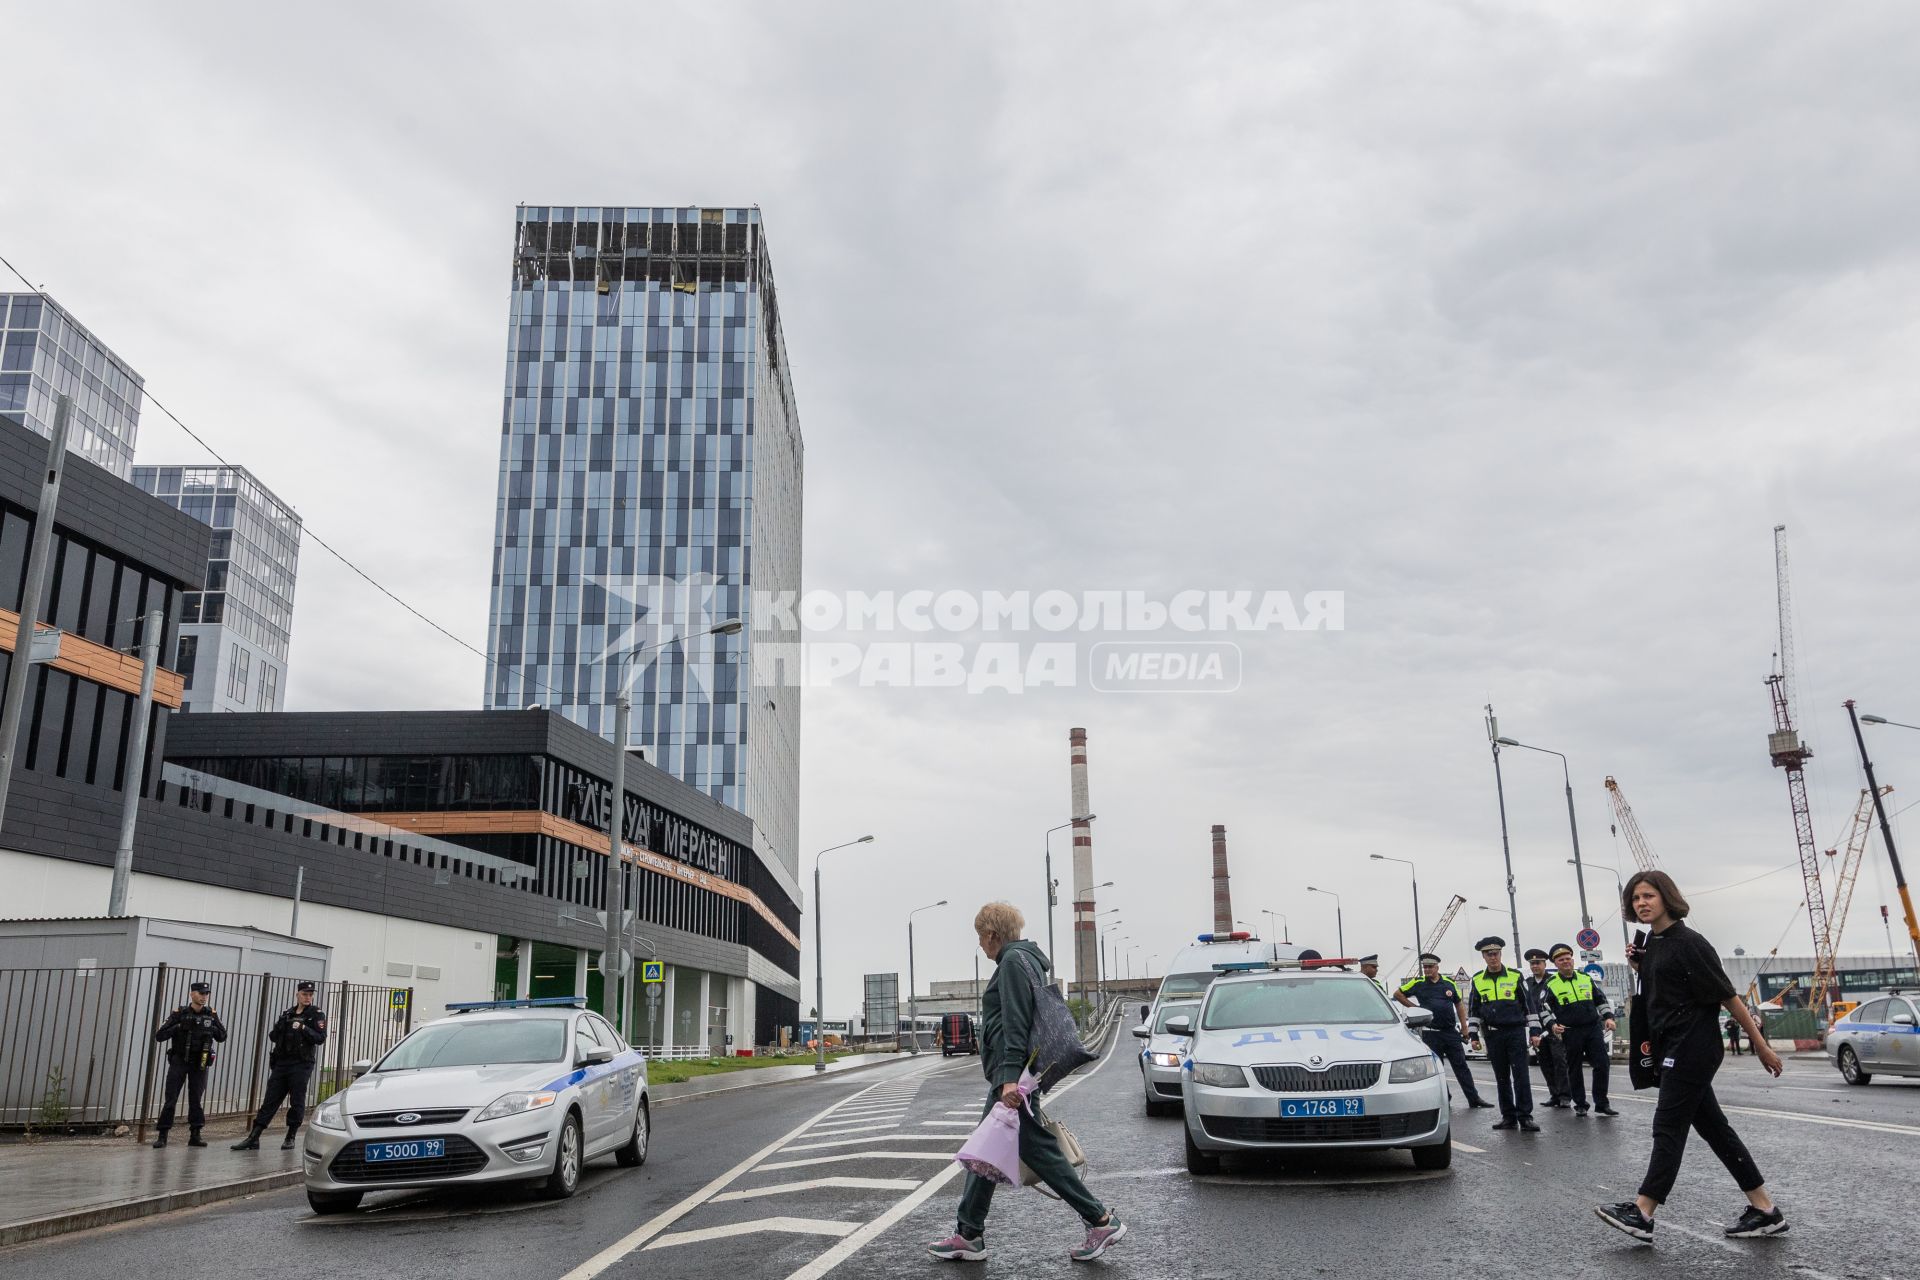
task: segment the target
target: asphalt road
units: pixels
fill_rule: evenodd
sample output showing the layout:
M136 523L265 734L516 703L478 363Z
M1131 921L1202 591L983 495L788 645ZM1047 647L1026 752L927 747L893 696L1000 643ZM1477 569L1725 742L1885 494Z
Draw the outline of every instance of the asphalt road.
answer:
M1847 1088L1823 1062L1792 1061L1783 1080L1766 1080L1752 1059L1728 1060L1720 1093L1794 1225L1785 1237L1728 1242L1719 1233L1743 1202L1711 1153L1695 1142L1652 1249L1637 1246L1593 1218L1592 1205L1629 1196L1646 1160L1651 1099L1617 1090L1614 1121L1541 1110L1542 1134L1492 1133L1490 1113L1457 1110L1453 1169L1421 1174L1403 1152L1249 1164L1203 1180L1184 1172L1179 1121L1143 1115L1133 1040L1124 1037L1106 1060L1068 1085L1050 1109L1078 1132L1092 1159L1091 1185L1131 1226L1100 1267L1115 1275L1146 1277L1513 1277L1662 1276L1873 1280L1920 1275L1920 1232L1911 1227L1911 1193L1920 1164L1920 1080ZM648 1165L631 1171L597 1165L577 1198L553 1205L514 1195L375 1195L361 1214L316 1220L294 1190L0 1251L0 1273L64 1280L167 1269L194 1276L441 1276L627 1280L666 1273L703 1280L772 1280L941 1274L945 1269L1009 1277L1074 1271L1065 1254L1082 1233L1070 1210L1033 1192L1000 1192L987 1236L993 1258L970 1269L931 1263L922 1246L950 1231L960 1184L950 1160L985 1096L976 1059L922 1058L845 1078L755 1090L660 1109Z

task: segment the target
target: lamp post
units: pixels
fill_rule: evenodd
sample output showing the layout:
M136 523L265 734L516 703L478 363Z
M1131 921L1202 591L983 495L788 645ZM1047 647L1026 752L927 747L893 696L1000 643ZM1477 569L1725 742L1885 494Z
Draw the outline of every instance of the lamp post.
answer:
M737 634L744 627L741 619L728 619L694 636L681 635L623 651L615 660L615 719L613 737L615 748L611 785L611 816L609 820L609 855L603 882L603 902L606 912L606 938L602 954L603 1004L616 1030L626 1028L623 1005L619 999L620 970L624 968L622 871L625 821L625 772L628 747L631 703L628 687L632 660L637 656L692 638Z
M917 997L917 984L915 978L915 962L913 918L918 913L947 905L947 900L943 899L936 903L912 910L908 916L909 965L909 1020L911 1040L910 1053L917 1055L918 1051Z
M1285 914L1262 909L1261 915L1271 918L1277 917L1280 921L1283 934L1283 941L1284 945L1290 945L1290 933L1287 918Z
M1576 879L1581 911L1582 930L1592 929L1592 921L1585 892L1573 795L1567 758L1563 753L1519 742L1509 737L1502 736L1495 739L1495 745L1518 747L1558 757L1563 767L1563 778L1570 828L1573 856L1571 860L1576 869Z
M1618 871L1613 868L1594 864L1583 864L1589 868L1610 873L1615 877L1618 897L1624 903L1624 884ZM1623 944L1623 959L1629 943L1629 937L1624 912L1619 912L1621 919L1621 929Z
M1854 719L1853 728L1863 768L1893 872L1917 966L1920 966L1920 926L1896 848L1881 789L1877 782L1859 722L1914 729L1920 727L1871 715L1863 715ZM1849 699L1844 704L1852 720L1857 715L1854 701Z
M1055 832L1071 827L1080 822L1092 822L1096 815L1090 813L1077 816L1058 826L1048 829L1045 836L1046 913L1047 917L1048 959L1057 963L1054 935L1054 911L1056 903L1056 883L1051 873L1051 837Z
M1409 866L1412 879L1413 913L1416 932L1414 954L1417 959L1424 945L1420 919L1418 901L1417 872L1413 861L1377 854L1369 855L1372 860L1380 860L1398 863Z
M1306 891L1334 897L1336 901L1337 941L1339 958L1347 958L1344 943L1343 911L1339 893L1332 892L1308 886Z
M1103 950L1104 934L1099 923L1105 916L1118 914L1119 908L1114 907L1098 913L1094 916L1096 939L1095 953L1096 971L1096 990L1098 997L1097 1004L1104 1005L1106 995L1104 983L1108 969L1104 960ZM1107 929L1122 922L1116 920L1108 923Z
M823 945L820 861L825 854L839 849L872 842L875 836L868 834L851 841L826 848L817 853L813 872L816 945L816 1033L818 1037L818 1054L815 1066L816 1073L823 1073L826 1069L824 985L822 949Z
M1513 944L1517 954L1520 944L1517 922L1517 898L1511 858L1507 819L1504 803L1504 789L1500 763L1500 743L1497 720L1489 703L1485 708L1487 729L1496 777L1496 787L1501 827L1502 847L1506 873L1506 888L1509 901L1510 930L1513 934Z

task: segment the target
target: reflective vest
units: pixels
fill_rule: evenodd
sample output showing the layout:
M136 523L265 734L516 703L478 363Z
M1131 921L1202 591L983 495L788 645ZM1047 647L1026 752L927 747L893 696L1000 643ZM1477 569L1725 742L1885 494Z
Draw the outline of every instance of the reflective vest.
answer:
M1473 977L1473 986L1483 1001L1492 1002L1509 1002L1519 999L1520 976L1516 970L1506 969L1497 977L1482 971Z
M1482 971L1473 977L1473 989L1481 1001L1480 1014L1483 1024L1489 1027L1517 1027L1527 1024L1531 1020L1521 986L1522 976L1516 969L1504 969L1497 977Z
M1590 976L1584 973L1577 972L1570 978L1556 974L1549 978L1547 985L1557 1003L1563 1006L1574 1003L1591 1002L1594 997L1594 985Z

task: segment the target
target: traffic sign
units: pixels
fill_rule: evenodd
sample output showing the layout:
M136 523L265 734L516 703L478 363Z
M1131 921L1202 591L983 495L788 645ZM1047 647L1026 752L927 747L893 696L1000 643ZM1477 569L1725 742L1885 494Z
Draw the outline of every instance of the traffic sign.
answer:
M1597 930L1587 926L1578 932L1576 940L1581 948L1590 951L1597 949L1601 942L1601 937Z
M1596 980L1602 980L1605 976L1605 970L1603 966L1596 963L1586 965L1583 971L1590 977Z
M657 960L642 961L642 982L648 984L658 984L664 982L664 962Z
M390 1010L404 1010L409 1004L409 992L405 989L392 989L389 995Z

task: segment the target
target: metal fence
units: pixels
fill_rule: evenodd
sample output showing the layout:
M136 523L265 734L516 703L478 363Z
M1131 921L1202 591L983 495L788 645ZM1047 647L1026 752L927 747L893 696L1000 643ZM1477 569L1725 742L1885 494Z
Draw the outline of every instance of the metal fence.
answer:
M258 1108L267 1072L268 1031L281 1012L295 1003L296 977L159 966L67 969L0 969L0 1127L65 1132L133 1125L141 1137L163 1101L165 1049L152 1035L172 1009L188 1002L189 984L207 981L214 991L210 1003L230 1033L209 1069L203 1107L209 1118L244 1116ZM336 982L319 984L314 998L328 1015L328 1035L309 1085L317 1100L345 1085L357 1060L378 1058L412 1028L412 989Z

